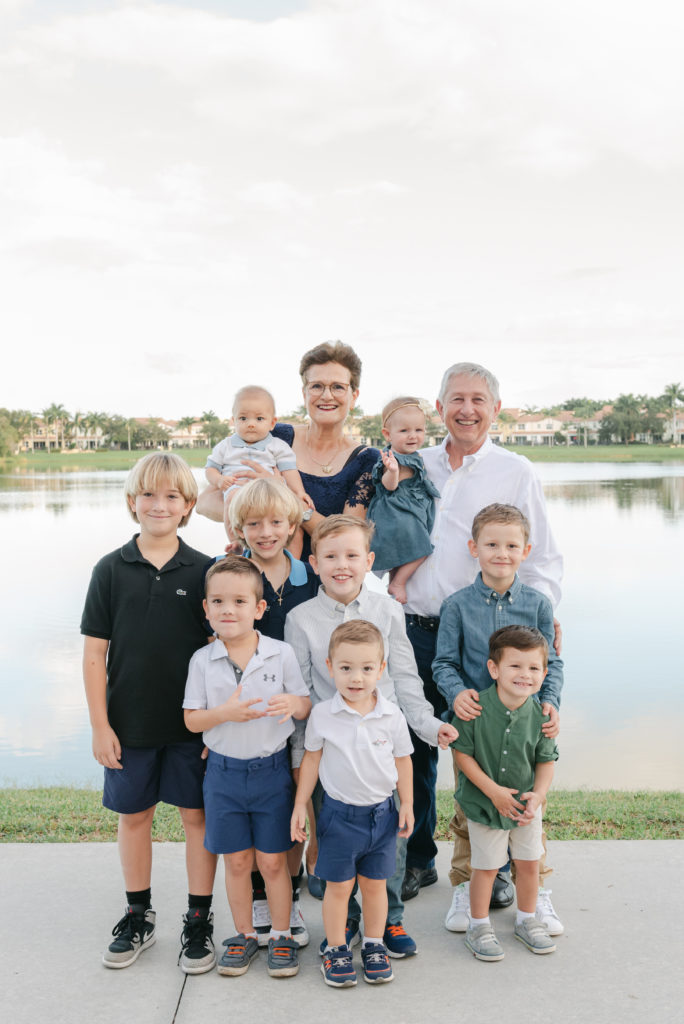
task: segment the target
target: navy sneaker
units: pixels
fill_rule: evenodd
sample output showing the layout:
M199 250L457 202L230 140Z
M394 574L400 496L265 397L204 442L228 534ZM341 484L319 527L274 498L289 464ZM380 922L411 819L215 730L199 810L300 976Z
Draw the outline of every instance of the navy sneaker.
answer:
M336 947L329 947L325 953L321 969L326 984L333 987L348 987L357 985L357 976L353 964L351 951L348 945L344 944Z
M345 944L350 950L361 941L360 926L360 921L353 919L348 919L346 923L345 936ZM322 957L326 952L328 948L327 938L324 937L319 948L319 953Z
M238 976L244 974L248 970L251 960L258 952L258 941L253 937L246 937L242 932L222 942L226 948L218 963L218 973L227 976Z
M384 933L383 939L388 955L393 958L403 958L416 955L417 949L415 941L407 934L401 923L393 925L388 923Z
M383 944L370 943L364 945L361 950L361 954L365 981L372 984L393 982L393 972L388 956L388 952Z
M156 915L154 911L141 905L129 905L122 919L117 923L112 932L114 938L103 955L102 962L108 968L119 969L127 967L135 961L143 950L155 943L155 927Z
M268 944L268 962L267 966L268 974L272 977L286 977L296 975L299 969L298 958L298 945L292 937L281 936L276 939L270 938Z

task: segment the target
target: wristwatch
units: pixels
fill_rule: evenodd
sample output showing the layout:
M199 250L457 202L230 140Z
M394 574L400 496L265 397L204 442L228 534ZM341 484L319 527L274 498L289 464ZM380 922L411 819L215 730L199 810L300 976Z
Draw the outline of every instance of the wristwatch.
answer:
M302 517L302 522L309 522L312 517L314 513L314 509L308 508L303 512Z

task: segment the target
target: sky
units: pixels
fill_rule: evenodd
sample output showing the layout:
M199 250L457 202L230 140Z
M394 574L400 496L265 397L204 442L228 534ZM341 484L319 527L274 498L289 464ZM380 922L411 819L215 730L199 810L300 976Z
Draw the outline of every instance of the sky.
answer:
M546 405L572 397L612 398L623 392L660 394L667 383L684 380L684 202L681 185L684 160L684 8L674 0L520 0L165 0L0 0L0 319L3 342L0 406L39 411L55 401L68 409L178 418L211 409L226 417L236 388L257 382L271 389L283 416L302 402L297 368L302 353L323 340L340 339L354 346L365 364L359 405L372 414L394 395L409 392L434 401L444 368L461 359L484 363L500 377L504 406Z

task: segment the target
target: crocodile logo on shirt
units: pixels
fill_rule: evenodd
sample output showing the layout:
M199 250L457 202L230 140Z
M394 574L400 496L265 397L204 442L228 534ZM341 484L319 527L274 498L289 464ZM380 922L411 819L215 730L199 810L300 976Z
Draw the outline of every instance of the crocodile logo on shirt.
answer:
M177 589L176 594L179 596L187 596L187 591L186 591L182 589Z

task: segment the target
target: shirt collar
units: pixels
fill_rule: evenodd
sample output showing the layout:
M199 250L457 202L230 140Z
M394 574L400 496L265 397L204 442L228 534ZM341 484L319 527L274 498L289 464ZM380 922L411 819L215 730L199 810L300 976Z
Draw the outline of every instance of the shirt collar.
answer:
M378 718L393 713L393 706L382 694L379 689L376 689L376 704L373 710L364 716L362 716L344 701L338 690L332 698L330 707L331 713L347 712L360 718Z
M360 611L365 604L368 591L364 582L357 597L347 605L336 601L326 594L323 585L319 588L318 597L325 609L331 614L337 611L343 611L347 608L356 606Z
M481 446L473 453L464 456L461 468L465 468L474 465L489 454L493 446L491 438L488 435ZM450 473L456 472L451 467L449 460L449 455L447 446L450 436L448 433L443 440L441 445L442 451L441 456L447 467Z
M522 582L517 574L512 585L504 594L500 594L485 584L482 578L482 573L479 572L474 583L475 588L484 599L489 600L501 600L508 597L511 604L519 597L522 586Z
M245 448L257 450L266 450L267 444L273 439L273 435L269 432L266 437L253 443L246 442L237 434L231 435L231 446L235 448Z
M510 710L503 704L498 695L495 683L489 689L491 692L491 708L499 717L514 720L518 717L527 717L533 712L535 703L534 698L535 695L528 696L524 703L516 710Z
M129 563L140 562L146 565L152 565L141 552L138 546L137 541L140 536L139 532L133 536L121 549L121 555L124 561ZM180 537L178 537L178 548L176 552L160 571L165 571L175 567L180 564L187 565L193 564L193 560L188 547Z
M293 586L299 586L307 583L307 572L305 563L294 558L287 549L283 549L285 554L289 560L290 564L290 568L288 580ZM247 547L244 552L244 557L251 558L251 550Z
M277 654L279 649L278 642L269 637L261 634L259 630L254 630L257 634L257 647L244 670L245 675L249 669L262 665L264 660ZM222 640L217 637L210 645L210 652L209 657L211 661L223 658L230 660L228 652Z

